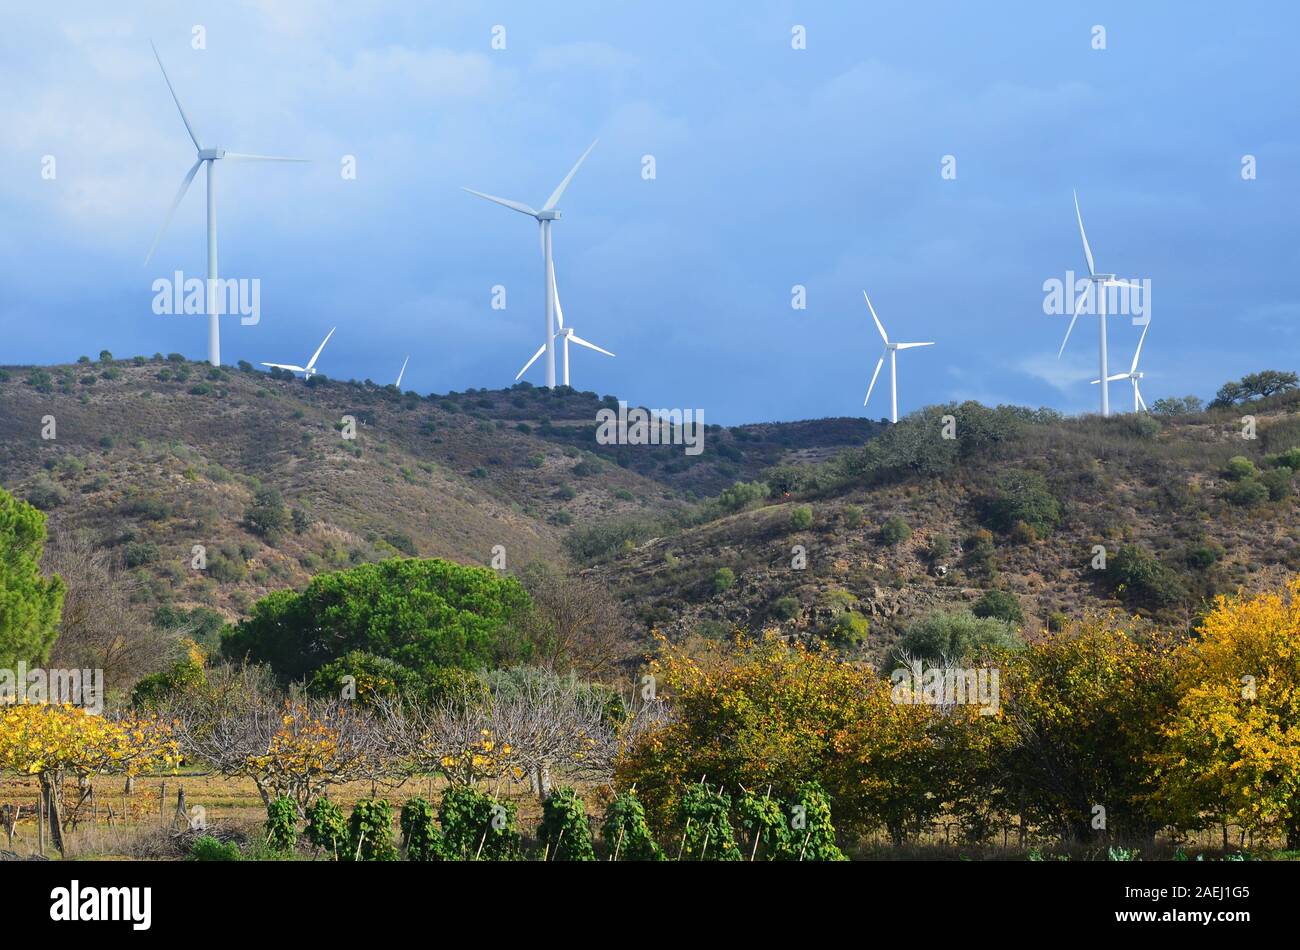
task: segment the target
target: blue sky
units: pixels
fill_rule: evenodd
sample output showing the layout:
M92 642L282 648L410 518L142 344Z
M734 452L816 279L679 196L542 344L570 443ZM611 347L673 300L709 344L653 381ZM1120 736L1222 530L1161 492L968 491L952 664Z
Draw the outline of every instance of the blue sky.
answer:
M900 355L900 410L965 397L1087 411L1095 406L1096 320L1081 321L1062 360L1055 357L1068 319L1043 315L1043 281L1084 269L1070 192L1077 187L1099 269L1152 280L1152 324L1143 357L1145 397L1213 392L1225 380L1263 367L1296 368L1300 351L1297 259L1300 255L1300 69L1292 44L1300 16L1291 4L1037 2L707 3L518 2L413 4L270 1L214 4L69 2L0 11L0 364L68 361L85 352L205 354L203 318L154 315L151 282L178 269L197 277L204 269L204 197L197 180L149 266L142 259L194 154L148 46L153 38L203 139L235 150L310 156L311 166L222 165L218 197L221 275L262 280L260 324L223 323L224 361L304 360L331 325L339 328L318 367L330 377L391 381L408 352L407 386L423 392L506 385L542 339L542 272L534 223L461 192L462 185L539 205L594 137L601 141L566 193L553 235L565 316L580 334L619 355L573 354L573 385L655 406L702 409L711 423L888 413L887 389L861 403L880 345L861 297L864 287L895 338L939 341L936 347ZM1111 365L1125 369L1140 331L1113 317ZM794 284L807 286L807 310L790 308ZM495 284L507 288L507 310L490 308ZM1240 177L1245 154L1257 156L1257 179ZM791 49L792 26L806 27L807 49ZM956 156L956 180L940 177L943 155ZM340 176L342 156L356 156L356 180ZM190 48L194 25L206 28L206 50ZM41 179L44 155L56 157L57 178ZM1092 49L1092 27L1106 27L1106 50ZM654 155L657 178L642 179L644 155ZM491 49L495 25L505 27L506 49Z

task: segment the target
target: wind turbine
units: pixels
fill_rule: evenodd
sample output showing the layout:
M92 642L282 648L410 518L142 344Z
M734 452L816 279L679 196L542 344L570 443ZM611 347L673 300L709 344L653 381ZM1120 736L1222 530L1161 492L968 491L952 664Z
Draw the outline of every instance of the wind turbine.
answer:
M546 386L553 389L555 385L555 339L557 335L555 323L554 271L552 252L551 223L562 215L556 207L562 195L583 162L598 142L594 140L553 192L539 211L520 202L494 196L467 188L463 189L472 194L535 218L540 224L540 238L545 270L545 331L543 349L546 355Z
M1093 255L1086 236L1077 198L1077 191L1074 191L1074 202L1085 256L1093 289L1093 295L1098 304L1099 328L1099 360L1100 368L1099 377L1101 397L1101 415L1109 416L1107 345L1106 304L1106 288L1114 286L1140 289L1139 285L1126 281L1118 280L1115 274L1101 274L1096 272ZM1062 355L1078 316L1078 307L1073 305L1074 313L1058 354L1058 359ZM1074 300L1073 288L1069 299Z
M1149 320L1144 326L1129 372L1116 374L1109 376L1108 381L1130 380L1132 385L1134 401L1133 412L1144 411L1149 411L1140 393L1139 382L1145 375L1137 370L1137 368L1143 343L1149 326ZM1092 384L1099 384L1101 380L1093 380Z
M305 366L299 366L291 364L283 364L262 362L261 365L277 368L304 375L304 379L308 379L316 374L315 363L337 327L331 329L325 338Z
M407 355L394 385L400 390L402 379L409 360L409 355Z
M898 350L935 345L931 342L891 343L864 289L864 296L876 326L884 342L885 346L876 366L864 402L864 406L868 403L877 378L887 356L889 357L891 381L891 421L896 424L898 420L897 397L896 354Z
M570 386L569 361L569 344L572 342L614 358L615 354L577 336L571 327L566 328L558 294L558 287L555 282L553 265L551 271L551 294L554 300L558 327L556 336L563 338L562 370L564 387ZM543 344L533 355L515 377L516 382L545 351L547 345Z
M207 164L207 299L206 308L208 316L208 361L213 365L220 365L220 345L217 303L219 290L218 285L215 188L215 167L218 160L257 162L306 162L306 159L238 153L219 147L204 147L200 142L196 132L176 93L155 46L151 41L154 53L187 131L197 151L197 159L184 178L162 225L149 249L145 259L146 265L150 261L158 244L200 167Z

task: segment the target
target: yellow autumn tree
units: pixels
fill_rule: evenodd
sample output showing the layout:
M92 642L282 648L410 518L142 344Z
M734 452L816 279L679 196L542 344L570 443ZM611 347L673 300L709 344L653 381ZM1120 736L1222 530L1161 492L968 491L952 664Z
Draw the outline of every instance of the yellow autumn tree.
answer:
M1297 576L1281 590L1252 597L1219 598L1202 623L1197 637L1179 651L1180 694L1176 712L1162 730L1169 746L1153 760L1159 782L1159 796L1183 828L1196 828L1223 821L1257 833L1283 832L1289 848L1300 848L1300 580Z

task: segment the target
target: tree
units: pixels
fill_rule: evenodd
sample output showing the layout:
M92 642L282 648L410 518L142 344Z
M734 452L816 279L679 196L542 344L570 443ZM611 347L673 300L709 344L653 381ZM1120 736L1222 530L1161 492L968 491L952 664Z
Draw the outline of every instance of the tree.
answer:
M999 659L1002 718L1011 733L999 754L999 770L1008 798L1028 821L1045 824L1068 841L1095 838L1103 828L1108 836L1132 839L1150 837L1165 821L1153 798L1156 787L1151 771L1141 765L1164 745L1159 729L1176 704L1174 668L1168 643L1158 637L1139 639L1114 626L1096 624L1073 635L1051 634Z
M991 528L1009 534L1020 522L1028 525L1038 537L1047 536L1061 521L1060 505L1041 474L1027 471L1013 471L1005 474L998 481L995 491L983 501L984 515Z
M276 591L254 604L251 616L223 635L222 652L228 657L269 664L284 681L306 677L325 663L356 650L391 659L412 670L450 666L472 669L499 665L526 651L517 636L516 624L529 607L529 597L517 581L484 568L462 566L445 560L403 558L362 565L348 570L317 575L302 593L289 590Z
M1300 731L1295 727L1300 710L1300 577L1296 577L1281 590L1252 597L1219 598L1200 626L1198 639L1187 642L1177 654L1178 702L1160 730L1168 745L1149 756L1159 780L1159 800L1174 810L1178 826L1197 829L1213 822L1232 823L1252 832L1283 831L1289 849L1300 849Z
M1300 383L1300 378L1293 372L1270 370L1244 375L1241 380L1225 383L1219 390L1210 406L1223 408L1289 391L1295 390Z
M519 576L532 601L532 609L523 625L534 661L554 668L559 671L576 670L583 676L595 676L609 670L622 656L620 648L629 630L629 623L619 603L604 586L593 580L565 574L541 562L533 562L525 567Z
M64 582L56 575L47 579L40 574L39 565L46 538L46 517L35 508L0 489L0 667L15 667L19 662L40 663L47 660L56 638L65 592Z
M278 490L272 487L264 486L255 491L253 504L245 512L244 523L248 530L273 542L285 532L290 524L290 515Z

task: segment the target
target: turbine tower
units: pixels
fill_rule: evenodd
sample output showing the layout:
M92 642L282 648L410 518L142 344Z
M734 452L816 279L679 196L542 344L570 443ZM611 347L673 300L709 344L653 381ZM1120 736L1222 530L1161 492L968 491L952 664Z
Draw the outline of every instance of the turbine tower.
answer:
M197 151L196 161L185 176L162 225L149 249L145 259L146 265L150 261L176 210L201 166L207 165L207 282L206 309L208 317L208 362L215 366L220 365L220 347L218 303L218 270L215 189L215 170L217 160L257 162L307 162L305 159L231 152L221 147L203 147L196 132L177 95L156 48L151 41L154 53L187 131Z
M1130 380L1132 385L1134 401L1133 412L1144 411L1149 411L1140 393L1139 382L1145 375L1137 369L1143 343L1149 326L1149 318L1147 324L1145 324L1137 346L1129 372L1111 375L1108 381ZM1092 384L1099 384L1101 380L1093 380Z
M891 387L891 421L896 424L898 420L897 395L896 354L898 350L935 345L931 342L891 343L884 328L875 311L865 290L864 296L876 326L884 342L884 349L875 367L864 402L864 407L868 403L879 373L888 355L890 365Z
M264 362L260 364L262 365L304 374L304 379L308 379L316 374L315 364L321 353L336 329L336 327L331 329L305 366L300 366L292 364L283 364Z
M563 338L562 364L563 385L567 387L570 383L569 364L569 343L572 342L612 357L616 355L577 336L571 327L565 328L563 314L554 277L554 267L551 271L552 281L551 291L555 304L555 309L558 325L556 336ZM543 344L533 355L515 377L516 382L545 351L547 345Z
M532 217L539 222L541 247L544 261L545 277L545 331L543 349L546 356L546 386L553 389L556 384L555 363L555 342L556 332L555 319L554 276L552 252L551 223L561 217L561 213L556 207L562 195L583 162L598 142L594 140L553 192L541 209L537 210L523 203L494 196L466 188L467 192Z
M1084 229L1076 191L1074 195L1074 203L1094 298L1097 302L1099 322L1099 377L1101 397L1101 413L1103 417L1109 415L1106 306L1106 288L1114 286L1140 290L1139 285L1126 281L1118 280L1114 274L1102 274L1096 272L1093 255ZM1062 355L1078 316L1078 307L1073 305L1074 313L1058 354L1058 359ZM1072 288L1069 299L1075 300Z

